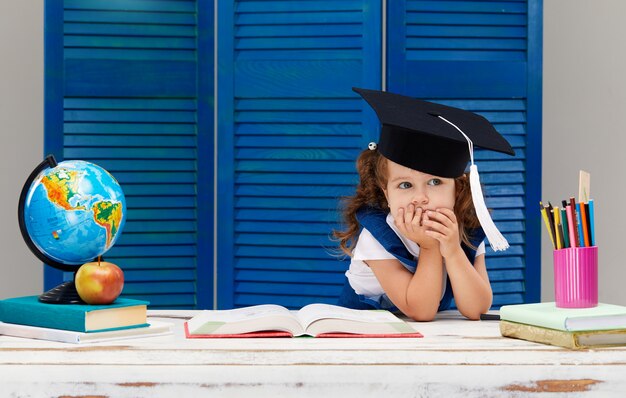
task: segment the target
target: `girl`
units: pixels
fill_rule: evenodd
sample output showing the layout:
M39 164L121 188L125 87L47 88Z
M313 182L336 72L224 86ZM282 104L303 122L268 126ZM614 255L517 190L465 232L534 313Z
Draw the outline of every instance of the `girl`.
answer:
M438 311L449 308L452 298L460 312L469 319L476 319L491 307L492 293L485 264L485 234L481 225L490 227L489 243L498 242L498 249L509 246L488 217L477 215L477 211L488 214L482 200L482 193L469 181L478 178L473 161L473 145L512 154L512 148L484 118L466 111L379 91L354 89L374 108L382 124L380 143L370 143L369 148L362 152L357 161L360 182L355 195L347 199L344 210L346 230L333 232L344 252L352 257L339 305L360 309L380 308L400 311L416 321L431 321ZM472 177L464 172L468 159L472 160Z

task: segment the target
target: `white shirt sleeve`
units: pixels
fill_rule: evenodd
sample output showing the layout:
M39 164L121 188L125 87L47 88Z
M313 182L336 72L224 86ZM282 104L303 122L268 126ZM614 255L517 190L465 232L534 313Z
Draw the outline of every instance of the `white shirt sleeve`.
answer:
M477 256L485 254L486 251L485 246L485 242L484 239L478 247L476 251L476 255L474 256L478 257Z
M367 229L363 228L360 234L356 245L353 252L352 260L372 260L395 259L395 257L384 248L377 239L375 239L371 233Z

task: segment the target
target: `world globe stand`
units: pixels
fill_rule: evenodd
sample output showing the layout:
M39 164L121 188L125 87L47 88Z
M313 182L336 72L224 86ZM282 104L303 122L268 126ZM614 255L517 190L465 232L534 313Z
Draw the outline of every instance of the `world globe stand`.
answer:
M74 272L74 276L81 264L65 264L57 261L48 256L37 247L31 238L26 227L24 211L26 198L29 190L36 177L43 171L48 168L53 168L58 165L53 155L48 155L32 172L27 179L24 185L20 195L18 207L18 217L19 227L23 238L28 247L35 256L44 263L57 269L68 272ZM54 304L84 304L77 292L73 277L72 281L65 282L46 292L39 296L39 301Z
M39 301L41 302L53 304L86 304L80 297L77 291L74 280L63 283L51 289L44 293L39 296Z

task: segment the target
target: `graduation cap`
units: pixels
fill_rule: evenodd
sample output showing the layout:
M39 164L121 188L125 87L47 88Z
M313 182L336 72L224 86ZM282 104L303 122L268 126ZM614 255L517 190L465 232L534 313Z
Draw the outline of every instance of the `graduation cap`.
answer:
M509 247L508 243L496 227L486 207L481 189L478 170L474 162L474 146L511 155L516 154L509 143L495 129L487 119L469 111L382 91L353 88L375 111L382 125L379 141L377 145L371 145L369 149L376 148L384 156L394 162L418 171L446 178L460 177L465 171L468 161L470 162L470 183L473 201L477 216L494 251L503 250Z

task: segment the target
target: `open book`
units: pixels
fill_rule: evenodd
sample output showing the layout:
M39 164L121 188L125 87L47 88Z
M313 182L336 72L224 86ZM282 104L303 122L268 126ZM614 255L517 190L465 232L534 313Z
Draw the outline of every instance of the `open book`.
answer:
M423 337L420 333L416 332L411 326L388 311L382 310L356 310L325 304L310 304L297 311L293 312L282 306L270 304L235 309L231 310L205 311L195 316L185 323L185 333L188 338L227 337L291 337L307 335L317 337Z

